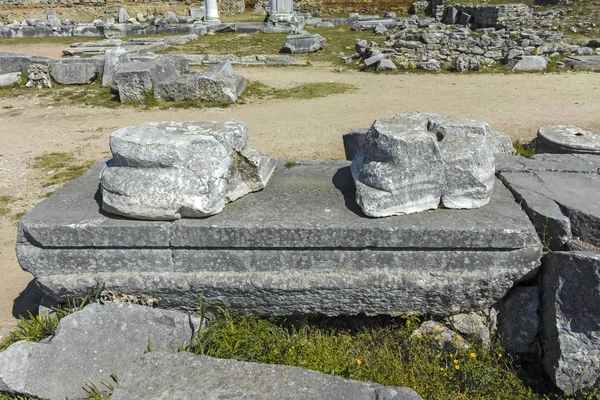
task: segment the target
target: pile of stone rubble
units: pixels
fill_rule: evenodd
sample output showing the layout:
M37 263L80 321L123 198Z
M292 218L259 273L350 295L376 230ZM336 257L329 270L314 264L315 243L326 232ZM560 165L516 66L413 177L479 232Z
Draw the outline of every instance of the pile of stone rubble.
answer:
M439 70L443 68L457 71L478 70L485 66L499 63L508 64L511 70L543 70L552 59L561 59L565 57L573 57L577 59L600 55L600 43L594 40L576 44L572 40L563 37L562 32L546 31L542 32L530 30L515 31L487 29L473 31L467 28L458 28L441 24L432 24L425 28L418 28L415 24L394 33L387 31L387 39L379 45L374 42L369 43L364 39L355 45L356 54L342 57L347 63L361 62L364 68L387 69L395 69L391 65L406 69L416 68L433 71ZM556 65L565 67L565 63L559 61ZM391 60L392 64L384 61L382 66L381 60Z

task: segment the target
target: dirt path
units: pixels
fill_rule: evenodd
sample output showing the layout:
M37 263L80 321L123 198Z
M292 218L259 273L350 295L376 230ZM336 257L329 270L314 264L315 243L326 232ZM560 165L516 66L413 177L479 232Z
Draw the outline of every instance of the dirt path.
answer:
M330 68L308 68L237 68L247 79L278 87L287 87L309 82L335 81L353 84L358 88L352 93L311 100L262 100L209 112L205 110L140 110L131 108L111 109L84 107L46 107L37 98L0 99L1 142L0 155L0 196L10 195L18 199L13 205L13 213L29 210L44 193L40 184L44 174L30 166L34 157L50 152L73 152L83 161L109 156L108 139L111 132L118 128L147 121L184 120L241 120L250 126L250 146L276 157L315 159L343 159L342 134L354 128L369 126L376 118L409 111L435 112L489 121L493 129L508 133L513 139L532 139L540 126L548 124L573 124L589 130L600 132L600 74L521 75L430 75L414 74L390 76L353 72L336 73ZM27 285L32 277L19 268L15 254L16 222L9 217L0 217L0 330L14 325L13 308L15 300Z

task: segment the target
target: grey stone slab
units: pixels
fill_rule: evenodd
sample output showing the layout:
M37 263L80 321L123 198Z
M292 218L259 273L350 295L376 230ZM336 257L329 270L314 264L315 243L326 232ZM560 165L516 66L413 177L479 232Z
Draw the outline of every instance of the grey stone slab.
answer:
M527 158L519 156L501 155L495 155L496 163L496 172L548 172L571 173L594 174L600 174L600 156L583 154L537 154L531 158Z
M284 43L281 51L287 53L311 53L323 49L326 41L321 35L317 34L305 34L303 35L291 35L287 37Z
M93 304L86 307L81 311L65 317L60 323L54 336L39 343L21 341L14 344L0 354L0 391L54 400L63 400L67 398L88 398L83 388L87 382L93 384L100 388L104 388L101 382L112 383L111 374L123 376L133 360L137 358L150 348L153 354L160 352L171 352L187 344L200 324L198 319L175 311L159 310L141 306L121 303L105 305Z
M100 210L99 177L100 173L106 161L102 160L97 162L82 176L70 182L47 199L41 202L24 216L19 223L18 243L29 242L40 247L53 247L72 248L85 247L108 248L135 248L146 247L165 248L169 247L170 233L170 226L169 222L132 220L108 215Z
M539 56L519 56L521 57L514 58L508 61L508 63L504 66L508 69L512 71L539 71L547 69L547 61L545 57Z
M175 247L221 247L278 248L282 247L299 248L360 248L373 247L463 249L515 249L539 245L533 227L508 190L501 184L496 185L489 204L478 209L466 210L439 209L419 214L398 216L381 219L365 218L354 200L355 190L347 162L304 162L300 165L290 168L281 167L277 170L264 190L231 203L220 214L206 219L174 221L171 245Z
M531 173L501 173L502 179L516 191L523 189L539 194L557 203L563 215L569 219L573 236L578 236L584 241L596 245L600 244L600 203L597 198L600 191L600 175L588 174L576 174L549 172L533 172ZM549 216L553 218L557 214L553 211Z
M53 59L20 53L4 52L0 52L0 75L17 72L21 72L28 67L33 64L39 64L48 65L54 61Z
M184 352L170 355L150 353L142 356L134 362L129 370L119 377L119 385L110 398L114 400L185 399L201 398L206 399L287 399L302 400L315 399L378 400L421 400L420 396L410 388L386 387L377 384L346 380L333 376L289 366L262 364L200 356ZM202 378L189 380L194 375Z
M62 59L50 64L50 74L55 81L60 84L68 85L72 84L77 85L89 84L97 78L102 75L104 60L88 58L84 59Z
M570 221L562 212L558 204L543 194L538 193L516 183L509 173L503 180L505 184L512 192L516 199L521 205L529 217L544 244L549 250L556 251L563 250L566 243L572 238L571 225ZM506 176L503 173L502 177Z
M133 272L165 271L163 272L173 271L172 251L168 249L109 249L87 248L43 248L27 245L19 245L16 250L18 259L22 268L37 277L49 275L92 273L127 271Z
M578 70L595 70L600 69L600 56L595 55L591 56L571 56L566 58L566 63L571 66L571 68Z
M383 314L397 315L408 312L445 316L458 313L485 310L501 299L515 282L531 277L537 270L539 251L535 248L510 251L493 251L435 252L431 251L399 252L382 252L366 250L357 252L331 251L213 251L173 250L175 269L187 269L193 272L140 272L88 273L68 275L51 275L37 277L45 294L56 300L81 297L88 288L101 284L107 289L117 293L130 293L160 299L160 306L184 309L196 309L200 293L209 305L216 302L240 311L260 315L289 315L310 312L328 315Z
M556 385L568 394L600 384L600 254L588 252L551 252L543 261L541 284L542 296L542 326L544 355L542 360L545 370Z

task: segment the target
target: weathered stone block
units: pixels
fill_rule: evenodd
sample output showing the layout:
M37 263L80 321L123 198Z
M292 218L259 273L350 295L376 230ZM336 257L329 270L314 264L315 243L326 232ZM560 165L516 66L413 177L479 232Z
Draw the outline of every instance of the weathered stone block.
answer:
M542 320L544 357L542 361L546 372L557 386L569 394L600 384L600 257L599 253L583 252L553 252L544 258L542 273Z
M311 53L323 49L326 41L321 35L317 34L305 34L303 35L291 35L287 37L283 45L281 52L288 53Z
M407 214L436 208L441 204L449 208L476 208L488 203L493 188L494 176L494 160L489 143L490 129L486 123L431 114L410 113L386 118L375 121L366 136L364 147L356 153L352 166L352 171L357 189L357 201L366 215L378 217L400 214Z
M120 101L144 102L148 94L152 95L154 88L158 83L173 79L179 75L173 64L165 60L154 60L145 62L134 62L121 64L114 76L114 83L118 89Z
M75 58L73 59L62 59L50 64L50 74L57 83L65 85L78 85L89 84L102 75L103 65L104 64L103 60L90 58L82 59Z

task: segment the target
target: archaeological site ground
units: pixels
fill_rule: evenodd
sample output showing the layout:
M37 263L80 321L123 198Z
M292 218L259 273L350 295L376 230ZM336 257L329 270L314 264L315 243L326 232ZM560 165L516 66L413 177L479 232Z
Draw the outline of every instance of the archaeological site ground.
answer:
M600 400L600 2L593 0L208 0L202 1L0 0L0 399L145 399Z

